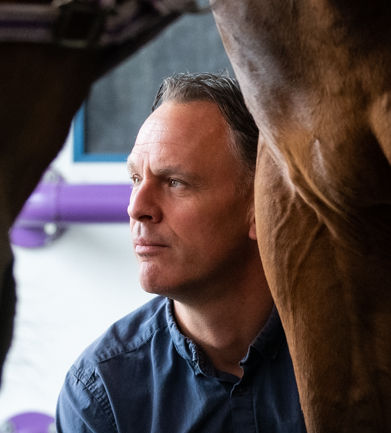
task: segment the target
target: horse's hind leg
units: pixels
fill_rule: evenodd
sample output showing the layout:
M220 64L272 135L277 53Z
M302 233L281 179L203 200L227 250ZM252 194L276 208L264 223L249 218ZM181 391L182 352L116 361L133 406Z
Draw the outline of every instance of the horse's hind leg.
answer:
M3 239L0 243L1 252L0 265L2 272L0 283L1 284L0 289L0 382L1 384L2 370L6 355L10 346L12 337L16 298L15 291L15 282L13 276L13 262L8 241Z
M12 274L12 264L13 260L8 238L8 232L26 200L35 187L47 167L61 148L66 138L73 116L83 100L94 77L96 61L95 56L84 52L72 52L53 47L43 47L25 44L11 45L2 44L0 48L0 54L3 61L0 73L0 91L1 97L0 114L2 139L0 149L0 373L11 339L15 306L15 286Z

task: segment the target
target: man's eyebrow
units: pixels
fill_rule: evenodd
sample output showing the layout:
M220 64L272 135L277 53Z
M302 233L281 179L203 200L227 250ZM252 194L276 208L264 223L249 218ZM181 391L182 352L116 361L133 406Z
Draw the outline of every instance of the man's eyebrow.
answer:
M160 177L166 177L175 176L182 177L186 181L197 184L201 184L201 176L194 172L184 170L182 166L178 165L170 165L163 167L156 170L155 174Z
M135 164L133 162L130 158L130 155L127 160L127 169L130 174L135 172L137 171L136 168Z
M183 177L184 180L198 185L202 184L201 176L196 173L184 170L182 166L173 164L174 165L168 165L158 169L154 171L154 175L160 177L167 177L174 176ZM137 173L137 166L133 161L128 158L127 163L127 168L129 173L132 174Z

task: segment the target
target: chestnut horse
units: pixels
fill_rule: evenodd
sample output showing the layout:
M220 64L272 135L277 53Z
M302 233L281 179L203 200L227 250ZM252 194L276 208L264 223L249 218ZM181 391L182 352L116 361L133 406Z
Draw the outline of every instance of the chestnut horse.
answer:
M259 148L255 186L256 220L260 250L267 278L283 323L292 358L308 433L391 433L391 24L391 8L387 0L214 0L212 9L225 47L244 94L246 102L260 130Z

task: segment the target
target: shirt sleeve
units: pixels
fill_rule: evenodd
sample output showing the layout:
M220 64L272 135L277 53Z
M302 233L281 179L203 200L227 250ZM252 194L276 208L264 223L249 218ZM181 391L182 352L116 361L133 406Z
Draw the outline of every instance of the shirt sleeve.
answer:
M96 380L92 374L87 380L83 380L82 374L73 367L68 373L58 399L56 411L56 423L57 433L117 433L114 418L108 404L103 397Z

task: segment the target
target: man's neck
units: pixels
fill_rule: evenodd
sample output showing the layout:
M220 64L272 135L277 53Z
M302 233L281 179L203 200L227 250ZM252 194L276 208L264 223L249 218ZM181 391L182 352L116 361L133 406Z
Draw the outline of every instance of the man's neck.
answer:
M224 299L210 300L206 303L200 305L187 303L174 300L174 313L181 332L197 343L202 348L217 370L227 372L242 378L243 371L239 364L246 354L250 345L259 333L269 316L273 305L272 299L264 277L261 279L257 278L249 283L250 287L245 287L241 290L231 291L227 290L227 295Z

